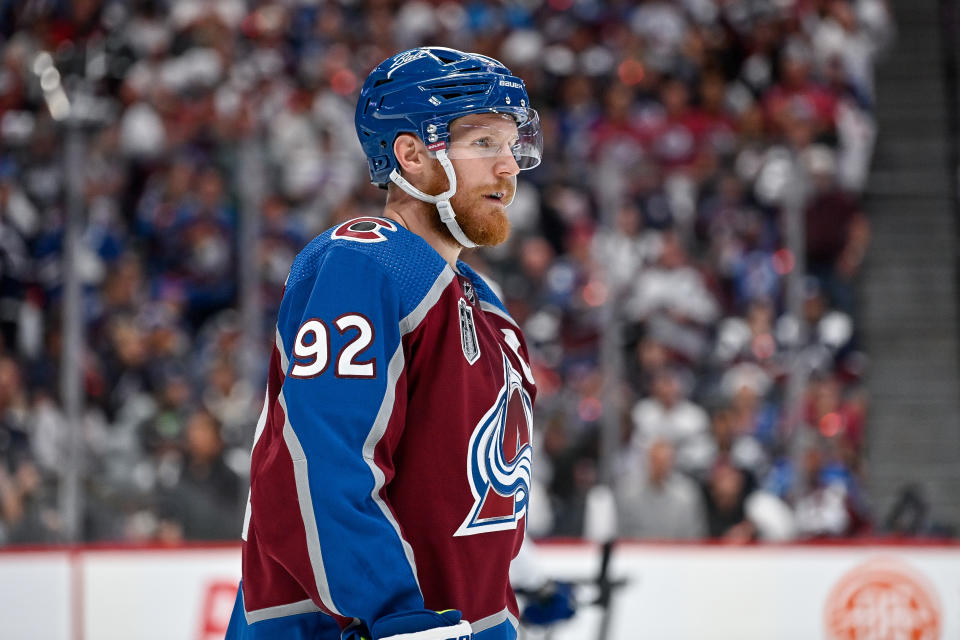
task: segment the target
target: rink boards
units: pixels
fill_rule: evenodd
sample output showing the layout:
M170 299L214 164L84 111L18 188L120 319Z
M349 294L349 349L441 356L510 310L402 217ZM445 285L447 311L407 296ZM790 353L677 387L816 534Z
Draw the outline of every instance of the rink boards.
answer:
M627 581L612 597L607 640L704 640L808 640L844 638L948 640L960 637L960 544L909 545L889 544L759 546L755 547L621 543L614 551L609 577ZM240 571L240 549L232 545L180 548L108 548L0 550L0 599L4 611L0 635L5 640L130 640L220 640L227 623ZM579 582L578 598L585 603L575 619L552 630L552 640L598 640L604 611L588 603L595 599L600 549L588 543L541 545L539 558L549 574ZM533 629L525 636L532 640L546 635Z

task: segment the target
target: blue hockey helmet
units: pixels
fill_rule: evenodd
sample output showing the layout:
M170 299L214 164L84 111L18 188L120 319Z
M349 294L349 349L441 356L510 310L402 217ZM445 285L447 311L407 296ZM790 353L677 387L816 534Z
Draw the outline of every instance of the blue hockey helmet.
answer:
M473 113L502 113L512 115L518 126L518 140L511 149L521 170L539 165L542 153L542 138L537 112L533 110L523 81L497 60L483 55L441 47L422 47L405 51L386 59L369 74L360 92L355 117L357 133L367 158L372 182L382 187L388 185L397 166L392 144L400 133L409 133L419 136L433 153L446 148L449 138L448 125L456 118Z

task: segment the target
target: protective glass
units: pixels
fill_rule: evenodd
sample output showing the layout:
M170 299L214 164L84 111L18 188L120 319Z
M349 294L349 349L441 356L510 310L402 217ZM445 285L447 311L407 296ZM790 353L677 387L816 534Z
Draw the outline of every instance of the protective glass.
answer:
M542 157L543 141L539 117L535 110L529 109L526 121L517 127L512 115L504 114L503 122L488 119L478 123L471 119L459 118L450 123L450 138L447 149L448 158L456 159L496 158L504 154L512 155L521 170L531 169L539 165Z

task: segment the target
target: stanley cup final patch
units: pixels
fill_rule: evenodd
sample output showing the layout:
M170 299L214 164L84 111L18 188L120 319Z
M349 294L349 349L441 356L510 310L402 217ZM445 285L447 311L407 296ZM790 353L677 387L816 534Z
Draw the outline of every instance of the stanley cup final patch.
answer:
M459 303L459 314L461 337L461 344L464 355L467 361L470 365L474 364L480 357L480 352L476 330L473 317L473 309L464 298L460 298Z

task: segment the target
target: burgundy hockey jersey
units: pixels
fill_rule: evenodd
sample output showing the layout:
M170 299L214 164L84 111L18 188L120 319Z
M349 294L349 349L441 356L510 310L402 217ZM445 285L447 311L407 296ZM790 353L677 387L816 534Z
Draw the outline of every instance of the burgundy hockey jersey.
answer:
M325 232L304 249L292 265L280 310L265 399L252 452L250 501L244 526L243 577L228 638L339 638L339 628L359 623L369 626L383 616L401 611L460 609L479 640L514 640L519 612L507 573L522 540L531 478L532 407L536 391L522 334L490 287L462 261L454 271L426 241L385 218L358 218Z

